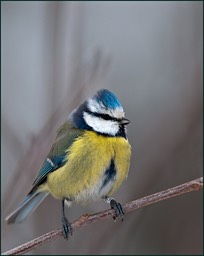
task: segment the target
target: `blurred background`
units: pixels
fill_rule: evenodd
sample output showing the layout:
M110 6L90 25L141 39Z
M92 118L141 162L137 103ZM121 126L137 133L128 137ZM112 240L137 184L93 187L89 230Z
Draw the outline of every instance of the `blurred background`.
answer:
M128 137L132 147L131 167L128 178L114 196L119 202L124 203L180 184L202 176L202 133L203 33L203 1L149 2L101 2L43 1L23 2L2 1L1 6L1 39L2 111L1 115L2 141L1 192L2 220L2 252L10 249L59 227L61 218L61 202L49 196L26 222L19 225L7 225L4 220L7 215L18 206L30 188L37 172L51 146L56 134L56 130L72 110L88 97L93 95L100 87L112 90L119 98L131 123L128 127ZM202 191L190 193L149 206L127 214L123 223L109 220L88 226L75 232L68 242L61 238L48 243L27 254L152 254L201 254L203 239ZM77 220L84 213L93 213L110 208L103 202L97 202L84 207L76 205L66 210L69 221Z

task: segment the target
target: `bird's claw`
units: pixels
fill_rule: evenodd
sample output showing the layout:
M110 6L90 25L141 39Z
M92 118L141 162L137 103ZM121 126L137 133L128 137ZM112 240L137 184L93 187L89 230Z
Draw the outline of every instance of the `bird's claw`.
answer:
M121 221L123 221L124 211L122 205L118 202L113 199L111 199L110 203L111 209L114 209L115 211L115 216L113 216L114 222L118 216L121 216Z
M70 237L68 236L73 234L73 230L71 225L67 219L66 217L62 217L62 232L65 239L67 239Z

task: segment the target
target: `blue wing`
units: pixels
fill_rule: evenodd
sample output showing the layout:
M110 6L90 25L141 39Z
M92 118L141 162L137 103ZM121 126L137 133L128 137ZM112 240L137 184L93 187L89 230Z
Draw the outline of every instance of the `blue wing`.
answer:
M63 166L66 162L67 160L66 153L68 149L76 139L79 136L84 132L80 130L75 127L68 121L66 121L59 129L54 143L47 157L39 171L34 181L32 190L31 191L35 190L36 187L46 181L47 175L52 172Z
M38 185L39 185L44 182L46 178L49 173L54 171L62 166L66 163L66 159L65 156L66 156L65 154L61 156L54 156L51 158L47 158L44 162L41 168L38 173L36 178L33 183L33 185L34 187Z

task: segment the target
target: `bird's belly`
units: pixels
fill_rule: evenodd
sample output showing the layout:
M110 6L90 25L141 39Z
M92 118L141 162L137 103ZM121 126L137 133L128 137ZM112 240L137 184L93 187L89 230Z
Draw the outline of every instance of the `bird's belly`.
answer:
M46 187L49 192L56 198L67 198L75 202L95 200L105 195L111 195L120 185L127 175L129 167L130 157L130 147L128 142L123 138L106 137L98 135L93 132L88 132L80 138L76 140L67 152L67 163L59 169L48 175Z
M74 201L81 203L80 202L94 201L99 199L108 194L113 187L115 182L116 181L109 181L104 187L101 181L98 182L100 183L95 184L95 186L93 185L86 188L81 191L74 197Z

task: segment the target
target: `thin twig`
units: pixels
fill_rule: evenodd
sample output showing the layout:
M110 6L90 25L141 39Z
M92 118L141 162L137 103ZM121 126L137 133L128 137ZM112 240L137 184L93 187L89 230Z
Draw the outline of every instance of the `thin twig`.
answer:
M154 203L186 193L203 189L203 177L199 178L191 181L169 189L153 194L149 195L137 200L129 202L123 205L124 212L129 212L143 207ZM2 254L3 255L16 255L23 254L41 245L46 242L57 238L63 235L61 229L59 229L47 233L35 239L17 247ZM87 225L93 223L103 220L108 219L115 215L113 210L107 210L95 214L89 215L87 214L82 216L77 220L72 223L73 232L74 231Z

